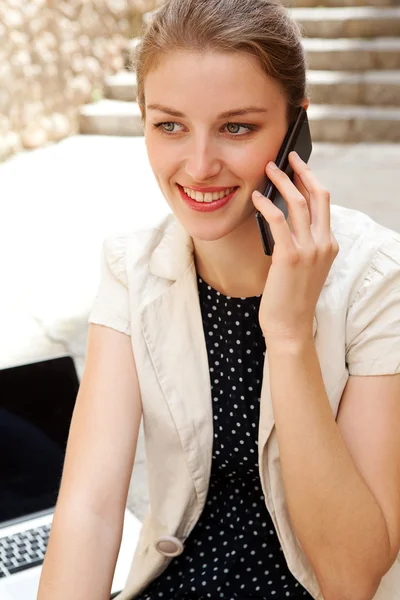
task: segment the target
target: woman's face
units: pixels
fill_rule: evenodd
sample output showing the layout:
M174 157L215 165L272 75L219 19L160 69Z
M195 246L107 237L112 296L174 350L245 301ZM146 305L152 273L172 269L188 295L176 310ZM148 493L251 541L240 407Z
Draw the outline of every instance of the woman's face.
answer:
M178 52L163 57L157 68L148 74L145 81L146 115L145 138L150 164L159 186L173 213L192 237L201 240L216 240L228 235L245 223L256 211L251 198L253 190L264 191L267 182L265 168L268 161L275 159L287 129L286 100L278 84L263 73L255 58L246 54L209 53L204 55L194 53ZM225 191L231 188L237 188L229 202L215 210L205 212L197 210L185 202L183 188L217 188ZM259 109L234 116L221 116L229 111L237 111L251 107Z

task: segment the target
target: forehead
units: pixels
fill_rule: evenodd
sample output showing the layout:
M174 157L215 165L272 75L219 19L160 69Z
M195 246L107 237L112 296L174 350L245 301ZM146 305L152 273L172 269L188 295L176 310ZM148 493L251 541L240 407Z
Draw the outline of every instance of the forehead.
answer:
M176 52L164 55L154 70L147 74L144 85L146 104L159 103L181 111L186 114L197 112L215 114L231 108L236 108L257 103L269 109L281 103L284 97L279 84L264 72L256 57L243 53L203 53Z

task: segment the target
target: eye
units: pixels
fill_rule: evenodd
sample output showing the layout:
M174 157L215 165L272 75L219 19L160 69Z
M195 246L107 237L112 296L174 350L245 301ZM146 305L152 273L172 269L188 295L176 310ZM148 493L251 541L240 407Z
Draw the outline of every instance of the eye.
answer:
M226 126L228 128L232 128L247 129L247 132L237 135L238 134L237 130L236 132L231 130L228 132L230 133L236 137L239 137L243 135L248 132L257 129L253 126L239 123L227 123Z
M239 132L242 129L248 130L243 133L239 133L238 131L232 131L228 129L226 130L234 137L242 137L251 132L260 128L254 125L238 123L227 123L224 128L239 128ZM174 129L174 125L182 125L176 122L161 122L153 124L153 129L159 129L164 134L169 135L173 135L178 132Z
M177 132L173 130L173 126L175 125L179 125L178 123L174 122L162 122L154 124L154 129L159 129L163 132L161 133L166 133L167 135L172 134ZM168 126L172 126L172 128L167 128Z

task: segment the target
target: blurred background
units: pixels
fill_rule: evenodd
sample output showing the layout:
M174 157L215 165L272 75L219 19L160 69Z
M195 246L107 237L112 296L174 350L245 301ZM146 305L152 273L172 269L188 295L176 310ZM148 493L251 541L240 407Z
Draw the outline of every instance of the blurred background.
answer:
M136 98L135 73L130 70L130 58L142 25L162 0L0 0L0 368L66 353L73 355L80 376L84 366L89 312L98 287L101 243L108 234L149 226L169 211L149 167ZM400 232L399 187L400 161L400 0L294 0L286 4L302 29L309 68L308 75L311 104L309 115L314 143L310 164L332 195L332 203L363 211L382 224ZM144 516L147 500L143 445L141 436L127 504L140 519Z

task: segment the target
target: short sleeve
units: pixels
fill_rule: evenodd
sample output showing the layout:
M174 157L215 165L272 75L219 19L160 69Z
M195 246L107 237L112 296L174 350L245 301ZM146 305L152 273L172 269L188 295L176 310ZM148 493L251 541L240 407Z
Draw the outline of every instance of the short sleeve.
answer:
M128 335L131 334L128 286L126 270L126 236L116 235L106 239L103 244L101 259L100 276L100 281L97 293L89 318L89 323L100 324L111 328Z
M400 372L400 237L393 235L382 243L376 252L359 289L348 311L346 326L346 361L350 375L362 376L369 375L388 375Z

